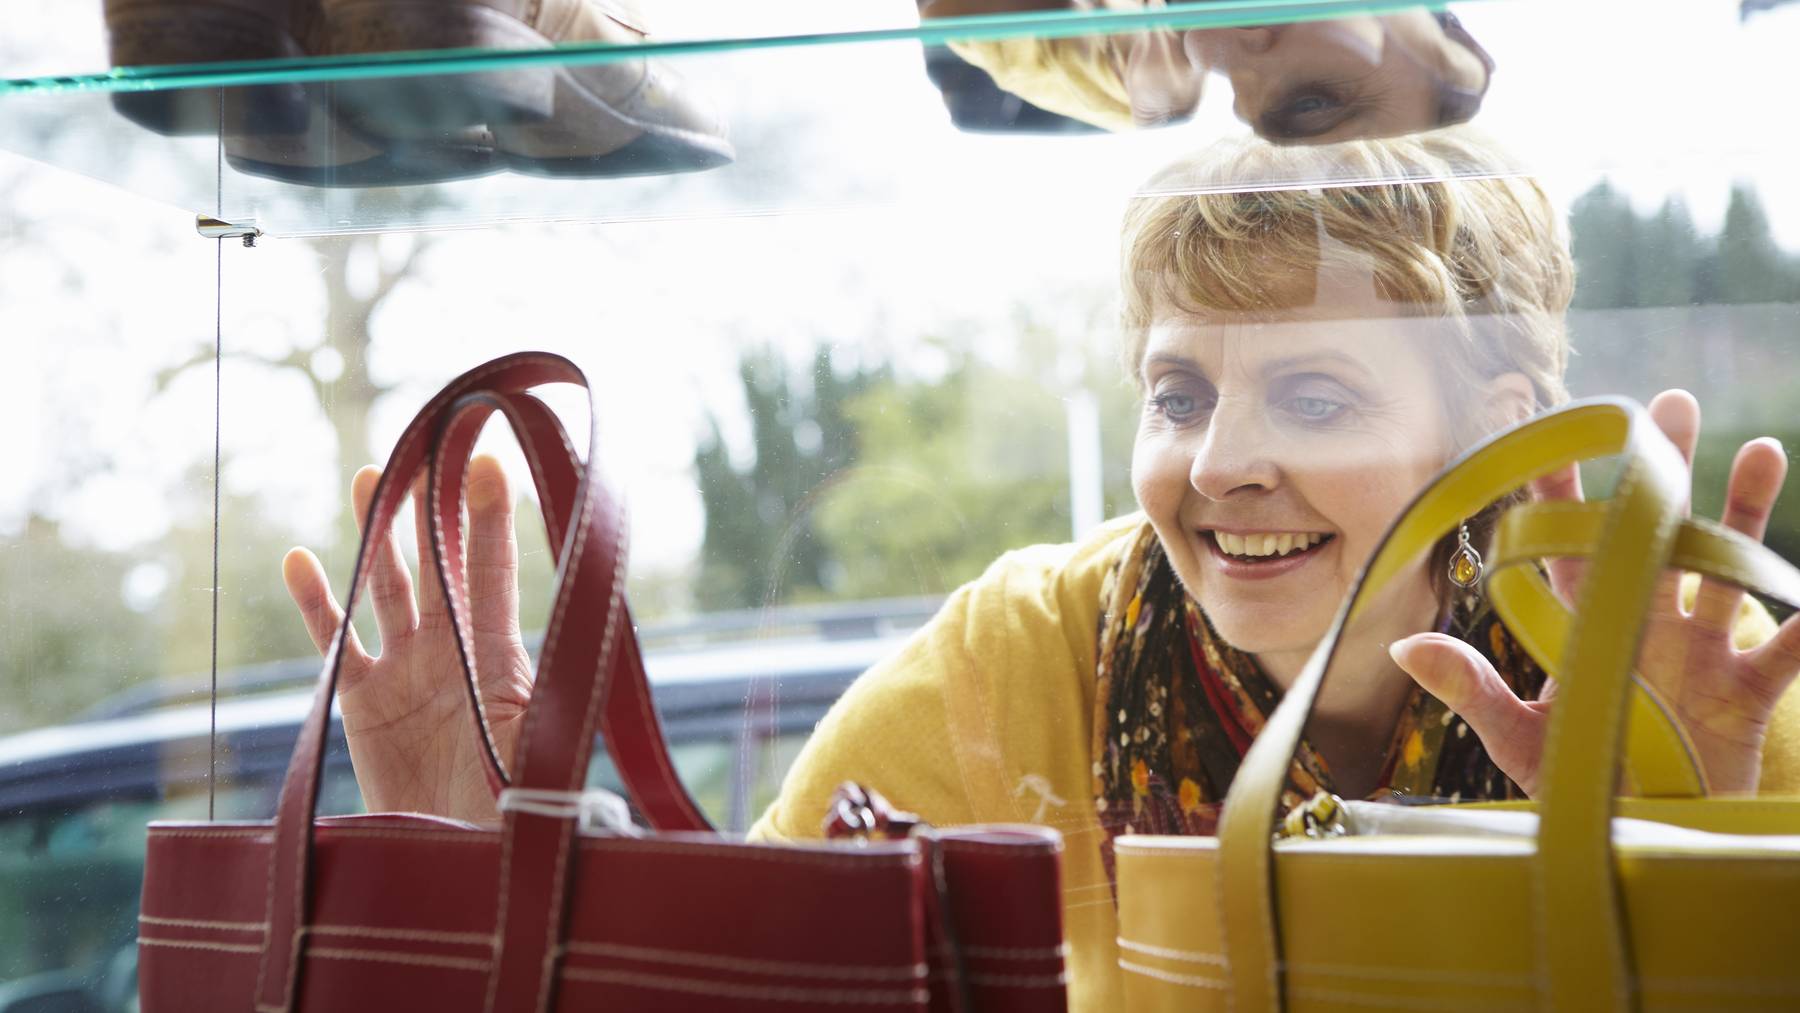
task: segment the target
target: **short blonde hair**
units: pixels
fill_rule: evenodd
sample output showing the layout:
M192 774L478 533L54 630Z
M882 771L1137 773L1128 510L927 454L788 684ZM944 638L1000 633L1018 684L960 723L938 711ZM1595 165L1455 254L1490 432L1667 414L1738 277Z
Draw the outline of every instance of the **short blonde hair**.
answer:
M1560 218L1540 186L1513 172L1499 149L1462 127L1417 135L1319 146L1278 146L1255 140L1217 144L1160 172L1130 204L1123 228L1122 288L1125 367L1137 377L1152 321L1157 312L1267 314L1312 305L1320 271L1341 266L1373 275L1377 294L1403 314L1454 321L1454 354L1439 356L1448 395L1512 371L1529 378L1539 409L1567 400L1563 376L1569 354L1564 315L1573 292L1573 268ZM1482 434L1462 431L1458 445L1467 445Z

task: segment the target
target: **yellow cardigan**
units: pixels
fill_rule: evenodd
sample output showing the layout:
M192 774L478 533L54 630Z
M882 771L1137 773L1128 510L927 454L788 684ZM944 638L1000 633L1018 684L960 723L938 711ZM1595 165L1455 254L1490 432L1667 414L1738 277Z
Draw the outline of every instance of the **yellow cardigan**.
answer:
M753 839L816 839L831 793L846 779L866 783L931 823L1026 822L1054 827L1064 836L1064 910L1071 1008L1080 1012L1122 1009L1123 997L1117 969L1115 909L1098 848L1103 835L1093 815L1091 738L1095 685L1095 648L1102 578L1142 521L1141 515L1114 520L1077 544L1035 547L1005 554L975 581L958 590L900 652L860 677L821 722L787 776L779 797L751 830ZM1763 791L1800 793L1800 692L1783 697L1765 748ZM1768 638L1774 623L1759 609L1742 617L1736 633L1740 646Z

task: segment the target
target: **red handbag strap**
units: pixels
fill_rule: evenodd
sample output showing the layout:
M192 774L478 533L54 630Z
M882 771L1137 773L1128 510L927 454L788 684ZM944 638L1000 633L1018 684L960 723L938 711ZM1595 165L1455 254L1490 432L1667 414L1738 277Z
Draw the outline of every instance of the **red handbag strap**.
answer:
M290 1010L296 998L308 910L313 826L326 732L349 624L368 572L370 533L387 531L416 474L430 462L434 558L459 561L455 580L439 565L459 643L492 786L507 780L481 715L474 666L462 633L467 628L466 577L461 570L461 479L480 420L500 409L525 444L554 544L561 545L558 592L518 750L516 780L522 786L577 790L581 786L603 700L632 700L632 692L608 693L609 683L635 681L648 728L620 729L607 740L631 742L638 770L659 750L662 769L673 779L623 601L625 554L623 511L603 487L593 461L578 463L553 415L525 390L554 381L588 386L579 369L566 359L542 353L521 353L492 361L457 378L427 404L405 429L376 486L344 605L346 618L326 654L311 710L302 725L277 803L267 897L268 933L260 962L255 1001L259 1013ZM542 958L561 930L547 915L564 907L572 820L516 811L506 813L503 837L501 940L490 982L489 1008L540 1009L549 999L551 976ZM644 785L663 816L681 812L706 824L675 778L672 791L659 774ZM458 490L447 517L439 488ZM622 707L607 707L609 723L625 712ZM457 454L444 453L446 439L458 444Z
M265 907L268 923L255 994L256 1009L263 1013L289 1010L294 1000L308 908L308 889L312 844L312 819L316 806L326 733L350 623L368 575L371 533L387 531L411 483L424 466L450 406L464 394L480 389L524 390L550 382L586 383L579 370L565 358L538 353L524 353L495 360L459 376L429 401L404 430L379 479L366 517L344 605L347 617L327 650L310 710L299 731L276 808Z
M472 394L453 409L444 439L433 456L431 523L437 571L448 601L460 605L468 600L466 570L462 561L459 518L464 503L463 477L475 437L492 410L503 410L518 436L537 487L552 545L564 546L570 531L569 517L584 467L558 417L536 397L525 393L494 396L490 402ZM621 588L614 611L622 620L613 655L601 684L599 730L632 802L655 830L707 831L713 828L677 776L659 722L630 612ZM528 777L517 781L520 787L572 791L582 788L592 739L576 744L565 773L559 770L561 757L553 758L543 772L554 779L547 783ZM452 611L452 627L456 631L469 685L474 685L474 662L463 635L471 619ZM602 513L623 529L624 509L601 482L596 489ZM552 626L546 632L546 649L557 637L554 611ZM540 671L553 661L547 648L539 657ZM569 621L591 621L591 617L576 614Z

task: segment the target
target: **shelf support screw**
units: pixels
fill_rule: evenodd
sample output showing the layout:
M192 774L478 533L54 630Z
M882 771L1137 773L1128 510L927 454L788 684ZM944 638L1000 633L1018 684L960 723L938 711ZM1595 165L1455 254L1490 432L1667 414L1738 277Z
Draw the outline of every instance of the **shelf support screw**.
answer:
M263 233L253 222L241 223L228 222L205 215L198 215L196 219L196 230L203 238L214 239L240 238L245 248L254 248L256 241Z

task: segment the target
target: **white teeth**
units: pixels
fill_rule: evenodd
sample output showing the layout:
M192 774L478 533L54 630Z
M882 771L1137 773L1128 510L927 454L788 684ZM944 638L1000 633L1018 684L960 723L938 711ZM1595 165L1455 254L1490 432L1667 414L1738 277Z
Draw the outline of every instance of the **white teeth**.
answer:
M1238 534L1222 531L1213 531L1214 536L1220 548L1229 555L1252 557L1285 555L1294 551L1307 549L1324 541L1329 536L1319 533L1266 533Z

